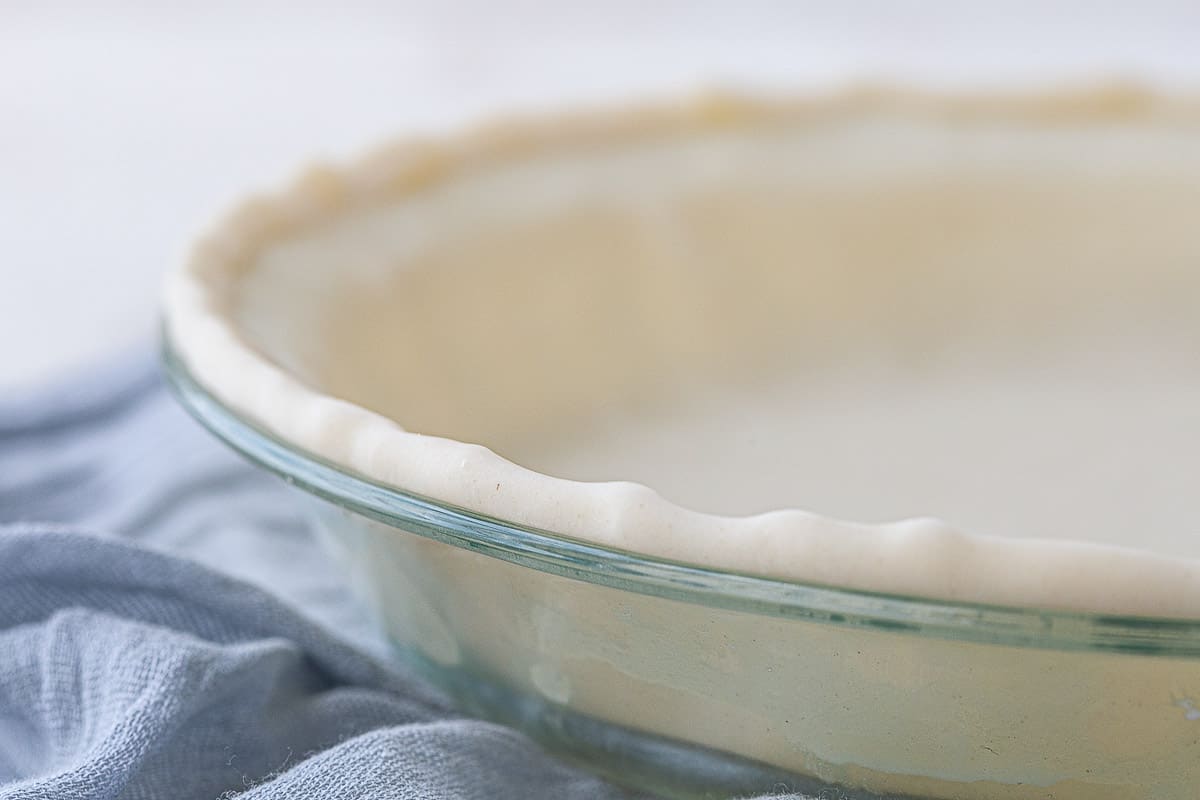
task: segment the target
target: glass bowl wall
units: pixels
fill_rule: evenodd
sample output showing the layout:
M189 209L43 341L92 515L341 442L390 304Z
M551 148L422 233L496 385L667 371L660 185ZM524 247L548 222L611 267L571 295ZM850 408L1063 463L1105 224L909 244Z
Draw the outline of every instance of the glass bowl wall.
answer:
M225 407L194 380L167 347L167 374L183 405L217 436L307 494L335 561L371 606L403 659L452 694L465 709L520 728L552 749L625 783L676 796L725 796L784 789L851 798L1126 800L1191 800L1200 785L1200 622L980 606L878 595L748 576L656 560L490 519L378 485L270 436Z

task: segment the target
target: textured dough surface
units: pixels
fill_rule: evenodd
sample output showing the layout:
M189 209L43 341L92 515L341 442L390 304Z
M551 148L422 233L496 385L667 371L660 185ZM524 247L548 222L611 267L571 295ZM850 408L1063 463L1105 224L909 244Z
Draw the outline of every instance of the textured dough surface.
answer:
M332 193L352 196L265 234L230 267L192 267L219 322L234 341L226 358L198 342L186 308L171 319L185 357L218 394L294 442L387 483L518 522L683 561L825 583L954 599L1186 616L1200 615L1200 515L1187 495L1200 469L1200 244L1193 213L1200 205L1200 140L1194 116L1159 121L1148 109L1046 119L956 118L888 107L822 119L783 119L581 141L498 159L393 193L355 186L372 177L365 163ZM271 366L250 389L230 385L261 359ZM291 197L316 202L329 187L309 182Z

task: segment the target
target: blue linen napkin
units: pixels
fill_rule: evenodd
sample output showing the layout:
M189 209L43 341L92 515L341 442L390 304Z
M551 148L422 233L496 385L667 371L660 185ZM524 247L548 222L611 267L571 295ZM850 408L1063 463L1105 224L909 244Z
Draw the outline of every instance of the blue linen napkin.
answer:
M168 396L149 357L139 357L51 390L0 399L0 524L0 590L0 798L168 798L175 800L302 798L618 798L630 794L552 758L516 731L456 714L438 693L382 659L383 643L326 562L284 484L244 463L187 418Z

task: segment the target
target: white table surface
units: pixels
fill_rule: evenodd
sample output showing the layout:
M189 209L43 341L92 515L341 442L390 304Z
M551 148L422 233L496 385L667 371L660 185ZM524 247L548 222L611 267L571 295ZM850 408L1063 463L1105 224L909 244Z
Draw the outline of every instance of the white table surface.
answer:
M533 109L573 102L618 102L631 94L656 96L711 84L809 88L868 78L936 84L1065 82L1121 76L1195 88L1200 82L1200 4L1192 2L736 2L461 3L269 2L0 2L0 392L52 376L152 336L161 273L180 258L193 234L243 190L272 185L312 157L342 157L398 131L434 131L507 108Z

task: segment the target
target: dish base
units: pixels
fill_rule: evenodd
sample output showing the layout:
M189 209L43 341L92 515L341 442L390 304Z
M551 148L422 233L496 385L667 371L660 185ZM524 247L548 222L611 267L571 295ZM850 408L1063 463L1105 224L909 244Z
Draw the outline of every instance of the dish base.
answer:
M449 694L463 711L519 730L556 755L627 788L646 791L672 800L719 800L763 794L797 794L842 800L920 800L907 795L882 795L830 784L811 777L794 774L763 763L700 746L631 729L576 712L533 695L519 692L461 669L448 669L407 648L395 646L397 657L419 675Z

